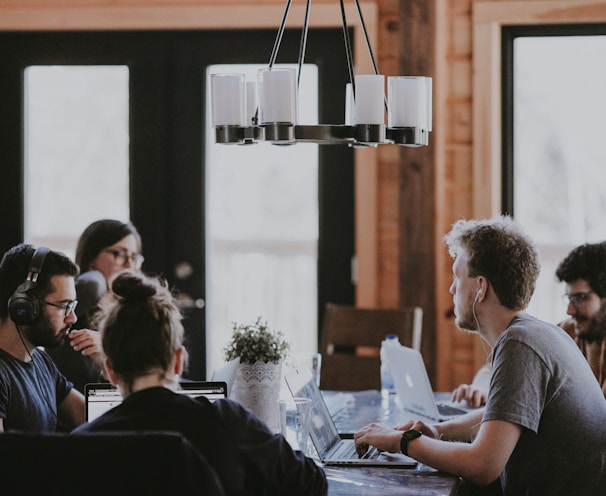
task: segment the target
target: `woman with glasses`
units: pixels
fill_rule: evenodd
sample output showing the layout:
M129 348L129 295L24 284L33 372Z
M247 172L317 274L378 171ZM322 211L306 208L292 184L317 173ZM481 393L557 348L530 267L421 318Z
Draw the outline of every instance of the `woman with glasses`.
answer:
M85 384L105 381L102 372L102 355L99 335L96 329L104 308L113 300L113 294L108 289L113 278L119 273L126 271L139 271L143 262L141 237L133 224L113 219L103 219L91 223L82 233L77 244L75 262L80 268L80 274L76 280L76 288L78 303L76 310L77 321L63 346L49 352L62 373L70 380L79 391L84 392Z

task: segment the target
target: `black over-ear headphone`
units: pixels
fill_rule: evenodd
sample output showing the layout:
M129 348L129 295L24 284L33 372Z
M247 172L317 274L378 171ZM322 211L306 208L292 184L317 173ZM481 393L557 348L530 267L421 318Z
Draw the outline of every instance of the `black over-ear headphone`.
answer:
M28 273L25 281L16 288L8 303L9 316L16 325L32 325L37 321L40 315L40 302L38 297L29 293L36 287L38 277L40 273L46 257L50 250L45 247L38 247L34 252L29 263Z

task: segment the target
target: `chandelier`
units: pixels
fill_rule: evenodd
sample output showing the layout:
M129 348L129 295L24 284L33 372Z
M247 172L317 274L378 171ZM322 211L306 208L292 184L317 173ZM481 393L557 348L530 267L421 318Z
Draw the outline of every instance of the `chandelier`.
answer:
M349 33L343 0L339 0L349 79L345 89L346 112L344 124L325 124L305 125L297 123L298 89L306 48L311 0L306 0L305 16L301 36L297 68L274 67L292 2L287 0L284 12L267 68L258 71L257 81L247 81L245 74L219 73L210 75L212 120L217 144L251 144L261 142L286 145L299 143L342 144L353 146L375 147L380 144L395 144L412 147L427 146L432 128L432 78L421 76L391 76L387 78L387 98L385 98L385 76L379 73L358 0L355 3L364 37L375 74L355 75L352 45ZM387 114L387 127L384 121Z

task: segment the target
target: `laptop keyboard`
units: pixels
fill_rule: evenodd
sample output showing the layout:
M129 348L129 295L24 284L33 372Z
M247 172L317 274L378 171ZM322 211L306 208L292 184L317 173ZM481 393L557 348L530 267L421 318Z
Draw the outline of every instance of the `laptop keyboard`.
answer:
M355 449L355 442L347 443L341 443L341 445L335 452L331 458L340 459L355 459L359 458L364 459L372 459L378 456L380 452L374 447L370 447L366 453L362 457L358 457L358 455Z
M454 416L461 415L467 413L467 411L463 409L444 403L437 403L439 414L446 417L449 416Z

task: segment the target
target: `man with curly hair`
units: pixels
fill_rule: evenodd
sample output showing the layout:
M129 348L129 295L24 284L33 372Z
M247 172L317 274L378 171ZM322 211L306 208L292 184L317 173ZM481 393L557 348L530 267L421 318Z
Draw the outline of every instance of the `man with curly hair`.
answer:
M456 326L477 334L492 347L492 372L486 407L442 423L430 423L422 419L412 419L395 428L373 423L356 432L354 436L359 455L365 453L370 445L389 452L399 451L439 470L458 475L475 486L488 486L506 496L537 495L606 494L606 400L586 361L566 332L559 327L535 318L526 312L540 270L537 252L533 242L510 217L501 216L493 219L457 221L445 238L453 263L453 279L450 289L453 299Z
M606 395L606 248L606 242L584 244L573 249L559 265L556 271L556 275L559 281L566 283L565 297L568 304L567 313L570 317L571 334L588 362L605 395Z

